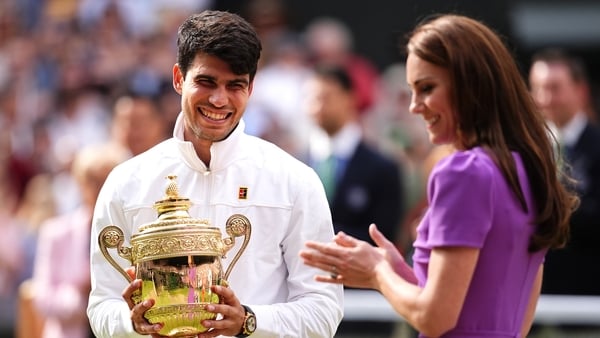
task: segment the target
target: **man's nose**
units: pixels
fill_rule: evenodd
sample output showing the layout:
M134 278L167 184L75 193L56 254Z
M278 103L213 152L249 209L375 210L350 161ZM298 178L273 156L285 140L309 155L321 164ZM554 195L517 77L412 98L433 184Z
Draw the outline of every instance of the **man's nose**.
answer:
M218 107L222 107L226 105L228 100L226 88L216 87L212 92L209 97L209 101L213 106Z
M534 100L536 103L540 108L548 106L552 100L552 95L549 91L545 90L537 90L535 91L534 91L532 97L533 95Z

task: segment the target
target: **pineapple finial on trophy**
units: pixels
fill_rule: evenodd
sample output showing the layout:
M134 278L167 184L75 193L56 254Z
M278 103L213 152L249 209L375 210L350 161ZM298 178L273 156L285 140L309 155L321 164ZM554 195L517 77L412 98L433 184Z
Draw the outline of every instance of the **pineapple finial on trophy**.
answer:
M163 199L154 203L154 207L159 216L159 220L162 220L178 218L190 218L188 211L191 205L191 203L189 199L179 195L179 188L176 179L177 175L171 174L164 177L169 180L165 191L165 195Z
M177 175L171 174L165 177L169 180L166 190L166 194L165 199L175 199L179 198L179 191L178 186L176 181Z

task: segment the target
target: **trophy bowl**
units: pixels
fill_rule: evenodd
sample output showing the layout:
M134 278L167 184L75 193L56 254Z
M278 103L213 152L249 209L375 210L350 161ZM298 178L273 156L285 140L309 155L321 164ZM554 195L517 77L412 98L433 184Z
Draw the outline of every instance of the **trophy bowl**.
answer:
M219 303L219 295L212 293L211 285L223 285L218 259L212 256L184 256L147 261L138 264L139 273L138 278L142 279L142 287L141 300L151 298L155 300L155 305L144 314L150 323L165 323L161 334L174 337L191 335L206 331L200 322L205 319L214 319L216 314L204 311L207 304Z
M211 226L208 220L190 218L188 211L191 204L189 199L179 196L175 175L170 175L165 198L154 203L154 207L158 213L158 219L154 222L142 225L130 239L131 247L124 246L125 238L122 230L118 226L108 225L100 232L98 239L101 252L111 265L121 273L129 282L133 281L125 270L113 259L108 250L115 248L120 256L130 261L135 268L136 279L142 279L141 292L135 294L133 298L135 304L147 299L154 299L156 304L144 314L150 324L163 323L164 325L159 334L171 337L191 337L208 330L200 323L206 319L215 319L217 314L206 311L206 305L220 303L219 296L211 291L213 285L228 286L227 279L233 267L247 246L251 232L250 222L245 216L238 214L233 215L226 221L226 231L229 237L223 239L219 228ZM220 261L235 243L235 237L245 236L243 243L225 272Z

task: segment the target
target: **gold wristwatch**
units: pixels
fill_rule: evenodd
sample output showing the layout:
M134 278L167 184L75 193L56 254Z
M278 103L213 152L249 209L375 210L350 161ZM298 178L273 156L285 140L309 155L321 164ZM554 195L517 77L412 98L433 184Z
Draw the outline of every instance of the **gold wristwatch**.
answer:
M256 317L254 313L248 306L244 305L241 305L244 307L245 311L245 318L243 323L241 332L235 337L239 338L244 338L250 336L256 329Z

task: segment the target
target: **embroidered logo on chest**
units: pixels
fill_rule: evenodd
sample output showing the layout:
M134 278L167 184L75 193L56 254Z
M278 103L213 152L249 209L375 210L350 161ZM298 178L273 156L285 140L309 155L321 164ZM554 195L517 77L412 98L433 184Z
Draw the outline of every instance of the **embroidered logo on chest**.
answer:
M247 198L248 192L248 188L246 187L239 187L238 194L238 199L242 200L246 200Z

